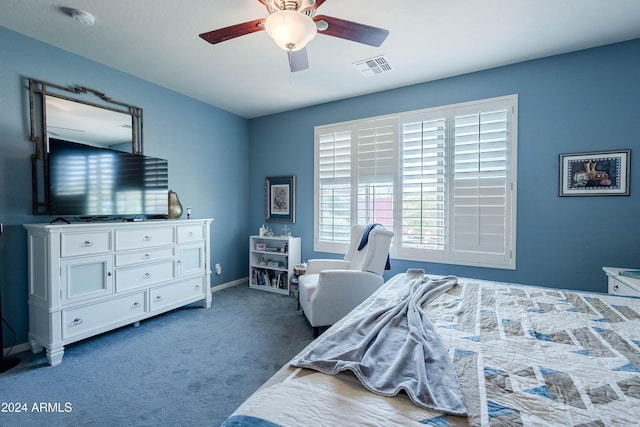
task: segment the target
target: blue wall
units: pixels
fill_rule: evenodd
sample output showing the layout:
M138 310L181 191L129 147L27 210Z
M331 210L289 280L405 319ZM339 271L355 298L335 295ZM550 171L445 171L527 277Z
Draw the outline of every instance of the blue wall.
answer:
M0 281L3 315L17 332L16 343L25 343L28 330L26 236L21 224L48 221L48 217L31 216L31 169L26 78L30 77L66 86L81 85L106 92L111 98L144 108L145 154L169 159L170 187L178 193L184 206L191 206L196 217L214 217L211 262L223 264L223 275L211 277L214 286L247 277L247 235L255 234L264 220L264 176L297 175L297 221L292 230L303 239L303 259L338 255L313 253L313 127L318 125L515 93L519 95L518 232L517 270L511 271L391 260L393 269L386 277L418 265L435 274L451 274L566 288L606 291L602 265L640 267L640 228L636 224L640 208L640 170L632 152L631 197L558 197L558 154L565 153L639 147L640 110L635 106L640 98L640 40L573 53L249 120L235 115L0 27L0 220L7 227L0 239ZM13 339L5 328L5 348ZM282 225L273 224L276 232Z
M22 223L47 222L52 218L31 215L31 161L32 145L29 139L29 105L26 79L30 77L64 86L84 86L104 92L113 99L141 107L144 111L144 140L145 154L168 159L170 188L177 192L184 207L191 207L195 218L213 217L211 263L222 263L223 275L211 275L214 286L247 276L246 252L248 231L248 121L238 116L171 91L0 27L0 222L5 223L5 234L0 237L0 286L2 290L3 316L16 332L18 344L26 342L28 329L26 233ZM11 333L5 327L4 348L12 343Z
M250 230L255 233L263 220L263 180L265 176L285 174L297 175L297 219L293 233L302 236L302 259L338 256L313 252L313 126L510 94L519 94L517 244L517 270L504 270L392 260L392 271L385 274L386 278L412 267L421 267L434 274L448 274L573 289L606 292L606 279L601 266L640 267L640 160L632 158L640 155L640 134L638 127L640 120L640 39L632 41L543 59L350 99L250 120ZM630 197L558 197L559 153L620 149L632 149ZM272 225L277 233L280 225Z

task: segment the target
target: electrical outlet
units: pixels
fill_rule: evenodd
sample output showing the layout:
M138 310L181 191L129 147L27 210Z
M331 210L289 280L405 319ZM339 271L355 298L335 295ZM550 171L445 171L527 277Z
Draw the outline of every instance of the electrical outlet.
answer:
M215 265L215 269L216 275L220 275L222 272L221 264L220 263L216 263Z

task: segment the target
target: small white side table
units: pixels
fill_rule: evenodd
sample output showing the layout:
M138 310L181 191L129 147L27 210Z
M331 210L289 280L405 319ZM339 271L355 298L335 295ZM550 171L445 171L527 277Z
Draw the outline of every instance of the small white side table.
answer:
M602 267L608 277L608 293L614 295L633 296L640 297L640 279L637 279L619 275L620 271L628 270L630 268Z

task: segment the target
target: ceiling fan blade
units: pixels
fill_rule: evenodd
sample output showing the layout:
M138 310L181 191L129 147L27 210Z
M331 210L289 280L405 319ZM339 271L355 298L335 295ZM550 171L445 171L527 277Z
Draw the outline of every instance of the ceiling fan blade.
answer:
M296 51L288 51L287 53L289 61L290 67L290 71L293 72L301 71L309 68L308 57L306 47Z
M362 24L333 17L323 15L319 15L312 18L317 24L319 33L349 40L377 47L381 45L389 34L388 30Z
M219 43L234 38L255 32L264 30L264 18L234 25L200 34L199 37L212 44Z

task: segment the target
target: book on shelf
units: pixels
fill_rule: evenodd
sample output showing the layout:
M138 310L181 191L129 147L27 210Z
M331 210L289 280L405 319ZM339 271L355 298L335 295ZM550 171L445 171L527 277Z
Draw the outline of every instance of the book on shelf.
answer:
M628 277L636 279L640 279L640 269L632 269L628 270L621 270L619 273L620 276Z
M252 284L260 286L270 286L271 284L269 274L267 270L259 268L253 268L252 273Z
M278 288L281 289L287 289L288 287L288 273L286 272L281 272L278 278Z

